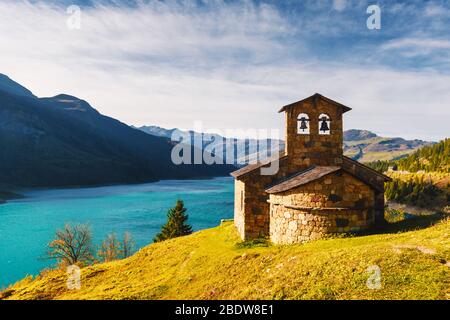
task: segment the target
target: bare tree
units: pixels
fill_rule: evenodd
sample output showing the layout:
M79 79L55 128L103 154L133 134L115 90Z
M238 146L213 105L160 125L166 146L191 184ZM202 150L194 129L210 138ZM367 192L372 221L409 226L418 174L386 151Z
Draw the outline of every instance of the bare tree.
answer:
M121 254L121 244L114 233L108 235L106 239L103 242L99 251L98 252L98 256L105 262L113 261L119 259Z
M64 228L56 231L55 239L48 244L48 257L52 259L56 259L58 262L67 265L80 264L87 264L94 261L91 228L85 224L81 224L73 226L66 224Z
M129 232L125 232L123 236L123 239L121 245L121 253L123 258L126 258L130 256L134 253L135 242L130 233Z

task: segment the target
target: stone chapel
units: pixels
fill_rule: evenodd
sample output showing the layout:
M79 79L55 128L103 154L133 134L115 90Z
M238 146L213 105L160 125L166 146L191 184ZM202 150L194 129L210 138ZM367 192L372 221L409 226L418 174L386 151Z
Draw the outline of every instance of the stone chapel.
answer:
M279 112L284 112L286 119L285 151L277 157L263 162L246 166L230 174L235 178L234 223L242 239L249 240L261 237L269 237L273 243L280 244L300 243L320 238L331 233L358 232L384 222L384 184L390 178L366 166L343 155L343 114L352 109L317 93L305 99L285 106ZM274 175L263 175L261 169L269 167L273 161L279 161L279 169Z

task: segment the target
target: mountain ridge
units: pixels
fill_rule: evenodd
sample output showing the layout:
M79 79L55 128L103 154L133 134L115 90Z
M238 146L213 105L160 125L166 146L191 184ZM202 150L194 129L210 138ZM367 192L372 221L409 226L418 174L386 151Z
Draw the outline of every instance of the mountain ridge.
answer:
M57 187L80 186L132 183L141 183L165 179L205 178L224 175L235 169L233 166L207 165L176 165L171 161L172 142L165 138L151 136L133 128L113 118L101 114L86 101L66 94L62 94L47 98L39 98L24 91L17 92L19 87L4 86L0 90L0 147L3 151L0 155L0 186L5 189L28 187Z
M355 160L362 162L369 162L379 160L390 160L400 158L410 154L422 147L434 144L434 142L425 141L417 139L413 140L406 140L402 138L393 138L381 137L371 131L356 129L344 130L344 154ZM191 131L184 131L177 128L167 129L157 126L143 126L136 128L149 134L169 138L175 132L179 134L193 133L197 135L202 135L202 133ZM276 140L280 147L279 149L273 150L272 154L278 150L283 150L285 144L283 140ZM206 134L215 137L215 142L220 141L225 138L217 134ZM237 154L235 162L237 163L245 157L245 154ZM252 160L256 158L257 154L250 154L247 158ZM263 147L262 155L267 149ZM257 140L251 139L249 141L258 142ZM239 143L243 139L237 139ZM246 147L245 152L250 150Z
M215 133L202 133L191 130L185 131L177 128L167 129L157 126L143 126L143 127L136 128L148 134L167 138L170 139L174 133L175 137L180 136L186 137L188 135L191 139L190 144L196 144L196 138L201 138L203 150L222 150L224 158L228 156L226 152L233 151L233 164L241 166L258 160L258 155L260 160L270 157L284 148L284 141L277 139L260 140L254 139L227 138Z
M344 141L359 141L372 138L378 137L378 135L370 131L366 130L355 129L352 129L344 131L343 137Z
M6 75L1 73L0 74L0 90L6 92L21 96L24 96L36 98L36 96L29 90L23 86L13 80Z

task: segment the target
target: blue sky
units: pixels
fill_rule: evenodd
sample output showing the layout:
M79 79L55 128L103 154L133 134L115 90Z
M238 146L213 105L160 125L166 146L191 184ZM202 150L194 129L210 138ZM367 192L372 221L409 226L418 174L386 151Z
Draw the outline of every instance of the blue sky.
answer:
M5 0L0 3L0 71L28 87L38 96L47 96L65 92L85 99L102 112L132 125L158 125L169 127L192 128L195 121L202 121L206 130L242 128L268 129L283 127L283 117L276 112L280 106L319 92L354 108L345 117L345 127L368 129L382 135L437 140L449 136L450 96L450 1L354 1L336 0L296 1L215 1L15 1ZM381 30L369 30L366 25L368 6L374 4L381 8ZM72 3L81 7L80 29L68 30L66 23L70 15L65 11Z

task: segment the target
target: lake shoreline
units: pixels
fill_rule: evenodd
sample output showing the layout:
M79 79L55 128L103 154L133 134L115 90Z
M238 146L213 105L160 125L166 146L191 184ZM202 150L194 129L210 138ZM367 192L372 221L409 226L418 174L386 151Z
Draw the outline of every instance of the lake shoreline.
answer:
M14 192L0 190L0 205L3 204L7 203L10 200L15 200L24 198L26 197L21 194Z
M24 193L32 191L43 191L60 190L81 189L85 189L107 187L119 186L124 185L136 185L134 186L142 185L164 181L174 181L179 180L183 181L192 180L211 180L217 178L227 177L230 175L222 175L218 176L211 176L188 178L180 178L158 179L150 180L143 182L126 183L117 182L119 183L100 184L78 185L63 185L59 186L37 187L24 187L20 188L16 186L8 189L12 189L15 191L4 191L0 188L0 205L8 203L8 201L13 200L17 200L26 198L26 196L20 193ZM7 187L2 186L3 190Z
M174 206L178 199L182 199L185 203L189 217L188 223L192 225L195 231L209 228L219 225L222 219L229 219L233 217L234 186L233 177L222 177L203 179L163 180L149 183L106 186L96 188L88 187L81 188L42 190L30 189L30 191L17 189L16 194L22 194L24 199L12 200L4 205L0 205L0 242L2 246L0 253L0 287L9 285L23 278L28 274L33 276L51 265L50 261L40 259L45 252L48 244L54 238L55 232L66 224L89 224L92 229L92 242L96 250L110 233L121 235L128 231L135 241L137 250L149 244L167 221L167 211ZM2 186L0 190L13 191ZM14 196L8 193L8 198Z

